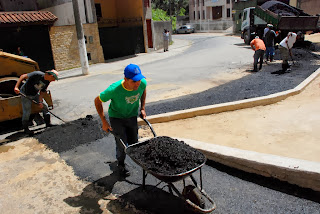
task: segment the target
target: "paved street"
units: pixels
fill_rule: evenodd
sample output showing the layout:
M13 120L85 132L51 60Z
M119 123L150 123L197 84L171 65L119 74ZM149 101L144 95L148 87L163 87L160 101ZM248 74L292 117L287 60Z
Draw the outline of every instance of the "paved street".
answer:
M54 207L56 203L66 211L73 208L78 209L72 213L101 213L107 209L114 213L187 213L182 203L175 197L168 195L168 189L161 184L157 190L153 187L159 182L152 176L147 176L148 191L142 190L140 186L142 179L142 169L128 158L127 163L131 172L131 176L125 179L120 179L115 170L115 146L113 136L107 136L97 127L99 134L86 132L86 129L76 129L80 133L66 133L68 126L58 129L50 128L50 138L41 138L41 134L35 137L68 165L74 172L62 175L59 169L45 175L53 180L67 178L66 189L73 189L66 195L58 195L64 199L49 200L50 196L46 197L47 202L43 209L39 208L32 198L37 198L38 192L45 194L40 190L48 185L47 180L38 179L38 189L34 192L27 188L31 172L22 173L27 177L5 182L13 184L13 189L8 189L8 185L0 190L3 195L13 192L9 203L4 198L0 199L0 205L6 203L13 206L14 202L19 202L18 188L30 193L31 197L22 199L21 207L28 208L28 203L32 204L31 210L25 209L26 213L31 213L35 206L39 212L50 213L50 206ZM204 84L217 79L227 73L238 75L236 71L241 67L250 68L253 53L248 47L243 45L241 38L212 34L192 34L173 37L179 39L185 39L181 46L171 47L167 53L159 51L148 55L139 56L108 64L92 65L92 73L88 76L78 76L80 70L74 70L72 75L67 75L65 71L60 73L65 77L53 84L51 88L55 106L54 113L69 121L72 121L91 113L94 119L86 125L99 127L100 123L97 119L93 102L95 97L112 82L123 77L124 62L139 62L143 73L148 78L149 86L148 96L153 102L148 103L152 108L152 114L160 113L169 103L164 103L156 98L188 85L196 86L197 81ZM204 189L216 202L217 208L214 213L320 213L319 193L272 179L245 173L208 161L203 168ZM9 149L1 153L4 157L8 158L7 162L0 162L7 175L15 169L11 169L8 163L13 163L21 165L20 170L27 168L26 163L29 159L42 161L48 168L55 161L52 155L47 158L35 157L41 152L31 153L37 144L29 146L29 158L9 158L11 154ZM298 75L290 77L290 83L295 84L305 78ZM151 60L160 54L173 54L168 58L163 58L156 61ZM256 82L262 78L261 74L252 75L250 82ZM182 106L191 102L177 99L171 100ZM116 198L105 203L111 193ZM203 103L207 95L201 98L198 94L199 100ZM226 88L230 88L230 84L221 90L220 97ZM236 88L241 86L245 81L236 84ZM227 94L233 95L234 91L229 90ZM52 185L63 186L58 182ZM68 139L73 136L72 144ZM176 185L181 188L181 182ZM86 137L80 138L84 133ZM128 207L124 212L123 207ZM199 176L197 171L195 178ZM18 182L22 180L24 185Z
M109 64L110 63L94 65L90 68L90 76L76 76L81 74L78 68L76 75L71 78L66 78L53 83L51 87L52 95L54 100L55 108L54 112L61 115L68 121L91 114L95 114L95 109L93 103L94 98L111 83L119 79L123 78L123 70L126 65L130 63L137 63L141 68L143 74L147 77L148 85L147 102L164 99L164 94L172 94L181 88L186 91L184 94L191 91L197 91L197 87L207 86L201 90L209 89L225 75L236 76L237 68L247 66L252 60L253 51L242 45L240 38L228 36L224 37L219 34L200 35L193 34L189 35L178 35L177 38L187 38L188 40L183 42L177 41L173 47L170 46L169 52L164 53L160 50L154 53L146 54ZM159 58L156 62L152 60ZM173 36L174 40L177 36ZM114 66L118 64L122 66ZM176 55L170 56L174 53Z

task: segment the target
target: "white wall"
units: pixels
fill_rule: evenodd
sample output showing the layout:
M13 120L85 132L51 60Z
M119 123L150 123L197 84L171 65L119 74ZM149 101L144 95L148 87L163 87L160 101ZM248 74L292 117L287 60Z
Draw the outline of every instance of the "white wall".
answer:
M73 6L72 2L68 2L63 4L47 8L43 9L43 10L52 12L52 13L58 17L58 19L54 24L54 26L75 25L74 16ZM79 8L81 20L82 24L87 23L85 13L84 1L83 0L79 0ZM92 12L91 15L92 17Z

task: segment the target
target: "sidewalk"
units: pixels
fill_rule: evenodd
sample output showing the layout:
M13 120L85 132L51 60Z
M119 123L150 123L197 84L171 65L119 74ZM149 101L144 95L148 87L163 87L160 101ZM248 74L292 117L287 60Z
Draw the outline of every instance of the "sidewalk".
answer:
M169 46L169 51L163 53L163 49L162 49L148 53L140 53L135 55L129 56L113 59L108 60L104 63L100 63L91 65L89 65L89 75L94 75L108 71L108 72L120 70L123 70L125 66L131 63L139 65L167 58L181 53L188 49L192 43L186 40L175 39L172 45ZM76 68L74 69L59 71L59 78L61 79L78 76L82 75L82 68Z

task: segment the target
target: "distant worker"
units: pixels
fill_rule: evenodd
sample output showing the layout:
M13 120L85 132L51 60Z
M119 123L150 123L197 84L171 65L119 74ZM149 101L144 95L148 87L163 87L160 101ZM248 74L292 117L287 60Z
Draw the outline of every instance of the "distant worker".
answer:
M296 33L298 34L291 32L289 32L286 38L285 38L280 42L279 47L280 53L282 60L282 73L285 73L290 66L288 62L289 58L289 55L292 59L292 48L297 39L301 38L302 34L301 32Z
M264 40L266 48L266 61L269 61L270 58L270 62L272 62L274 57L275 51L274 44L275 39L278 35L273 29L273 25L269 24L269 29L267 33L265 35L265 40Z
M29 73L21 75L14 88L15 94L22 94L21 98L23 114L22 119L22 125L25 133L32 136L34 132L29 129L29 118L30 118L32 102L34 101L39 104L40 108L42 109L43 117L47 127L52 126L50 118L50 114L47 108L43 103L43 98L47 88L52 81L58 80L58 72L55 70L51 70L44 72L40 71L36 71ZM26 81L19 90L19 87L23 80L27 80Z
M254 56L254 67L253 72L258 72L257 65L260 58L260 63L259 70L263 69L262 68L264 52L265 52L266 48L264 43L263 40L260 39L259 36L256 36L250 43L251 47L255 52L253 58Z
M127 146L138 142L138 128L137 119L139 107L140 105L140 113L143 118L146 118L145 106L146 96L146 90L147 82L142 74L138 65L130 64L124 69L124 79L118 81L112 84L98 96L94 99L95 106L102 123L102 129L107 132L111 131L122 139ZM116 146L116 155L118 170L122 176L129 176L130 174L125 165L125 160L126 154L120 140L115 136ZM110 123L106 120L102 103L109 101L111 100L108 111Z
M269 28L273 25L271 24L267 24L267 25L264 29L263 39L264 38L265 38L266 33L271 29Z
M168 30L164 29L163 36L164 50L164 52L168 51L169 41L170 36L170 32Z

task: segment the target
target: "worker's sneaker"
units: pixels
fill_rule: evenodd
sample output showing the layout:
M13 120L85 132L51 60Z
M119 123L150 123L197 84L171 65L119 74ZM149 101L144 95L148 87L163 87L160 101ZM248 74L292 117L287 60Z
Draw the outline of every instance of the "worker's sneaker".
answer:
M129 171L126 167L124 163L122 164L123 163L118 163L117 167L118 165L118 170L120 175L125 177L130 176L130 172Z
M24 130L24 134L25 133L30 136L33 136L34 134L35 133L28 128L25 128Z

